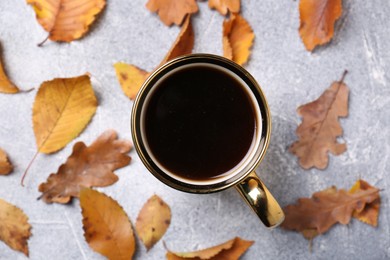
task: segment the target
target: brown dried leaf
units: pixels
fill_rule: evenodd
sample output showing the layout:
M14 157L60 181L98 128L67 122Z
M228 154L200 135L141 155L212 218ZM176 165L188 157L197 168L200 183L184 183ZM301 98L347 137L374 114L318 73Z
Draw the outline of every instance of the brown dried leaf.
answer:
M360 211L356 210L353 213L353 217L365 223L376 227L378 222L379 213L380 205L380 201L379 192L378 195L376 199L372 202L371 203L367 203L364 208ZM349 192L351 193L355 193L364 190L370 190L377 189L366 182L366 181L362 180L358 180L350 190Z
M0 200L0 240L6 243L9 247L13 249L22 252L28 257L29 253L27 241L31 235L31 226L28 222L28 218L22 210L15 206L1 199Z
M239 259L254 242L250 241L243 240L237 237L224 243L210 248L198 251L185 253L181 253L173 252L168 250L167 255L166 253L167 260L222 260L220 259L227 260L235 260Z
M127 215L121 206L117 202L107 195L91 189L85 188L80 191L80 205L82 209L84 235L86 240L92 249L110 259L118 259L125 260L132 259L135 249L135 241L131 223Z
M320 169L326 168L328 164L328 151L335 155L338 155L346 151L346 143L341 144L337 142L336 138L342 134L342 129L338 121L338 117L346 117L348 114L348 101L349 89L343 81L345 76L345 72L341 80L332 84L317 100L301 106L297 110L298 114L303 117L301 125L297 128L296 133L300 140L293 143L289 150L299 158L300 165L305 169L313 167Z
M240 9L240 0L209 0L208 3L209 8L211 9L215 9L220 13L223 15L225 15L229 12L228 11L232 13L239 13Z
M147 9L153 12L157 12L161 20L165 25L170 26L174 23L177 25L181 25L185 16L188 14L192 14L198 12L198 6L196 0L179 0L181 1L173 0L149 0L146 5Z
M281 227L289 230L294 230L302 233L306 238L310 239L319 234L325 233L328 230L336 223L348 224L354 212L361 212L368 206L379 198L379 189L372 187L365 190L357 190L353 194L345 190L337 190L336 187L332 187L325 190L312 194L312 198L302 198L298 199L298 203L294 205L289 205L284 208L284 211L286 216L284 221L281 225Z
M0 148L0 175L6 175L12 172L13 168L12 164L9 161L5 152L5 151Z
M64 164L60 166L56 174L51 174L45 183L40 184L39 191L43 193L40 198L49 203L55 202L60 203L68 203L72 197L78 197L82 187L101 187L108 186L116 182L119 178L112 171L130 164L131 158L125 154L129 152L132 146L130 142L126 140L117 140L117 133L113 130L107 130L100 136L88 147L83 142L79 142L74 145L72 153Z
M17 93L20 91L8 78L3 68L1 56L1 48L0 50L0 93L4 93L11 94Z
M144 82L150 74L150 73L139 68L133 65L128 64L119 62L113 65L116 71L116 74L122 89L126 96L128 96L131 100L135 99L138 92ZM170 60L183 55L191 53L194 45L194 33L191 21L191 16L187 16L179 34L170 50L159 65L160 66Z
M250 54L250 48L252 47L255 36L251 27L247 21L243 17L238 14L232 14L229 20L225 20L223 23L223 49L224 57L232 60L240 65L244 64L248 61Z
M135 227L138 235L141 240L144 244L147 250L151 249L161 238L165 233L169 226L171 221L171 211L168 205L157 195L153 195L145 204L139 213L137 218Z
M316 46L324 44L328 42L332 39L334 32L334 25L337 19L339 19L342 13L342 0L300 0L299 8L300 14L300 25L299 32L303 42L307 50L312 51Z

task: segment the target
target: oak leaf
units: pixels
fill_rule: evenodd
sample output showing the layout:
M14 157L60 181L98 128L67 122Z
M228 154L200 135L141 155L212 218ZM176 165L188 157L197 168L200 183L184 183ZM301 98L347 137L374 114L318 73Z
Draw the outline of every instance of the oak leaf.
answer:
M9 247L13 249L22 252L28 257L29 253L27 241L31 235L31 226L28 222L28 218L22 210L15 206L1 199L0 200L0 240L6 243Z
M139 213L136 222L135 228L137 232L138 236L144 244L149 251L161 238L165 233L169 226L171 221L171 211L168 205L157 195L153 195L145 204Z
M19 88L14 85L8 78L3 68L1 56L1 48L0 50L0 93L5 93L10 94L17 93L20 91Z
M289 149L294 154L299 158L299 163L305 170L314 167L321 169L327 168L328 163L328 150L336 156L346 151L346 143L339 144L336 138L342 134L342 129L338 121L338 117L346 117L348 114L348 101L349 89L343 81L346 73L345 72L341 80L333 83L317 100L298 107L297 112L302 118L302 122L299 126L296 131L299 140L293 143Z
M364 208L360 211L355 210L353 213L353 217L365 223L376 227L378 222L379 211L380 205L380 199L379 194L378 196L373 202L366 204ZM355 193L364 190L373 190L377 189L366 182L366 181L362 180L358 180L350 190L349 192L351 193Z
M28 4L32 5L36 14L36 18L43 28L49 33L48 37L50 40L68 42L81 38L88 30L90 25L95 20L95 16L101 12L105 5L105 0L79 0L75 1L71 0L27 0Z
M0 175L6 175L12 172L13 168L12 164L9 161L5 152L5 151L0 148Z
M228 260L235 260L239 259L254 242L250 241L243 240L237 237L224 243L216 246L198 251L193 252L181 253L173 252L168 250L166 256L168 260L221 260L219 259Z
M223 15L226 15L228 12L229 11L232 13L239 13L240 9L240 0L209 0L208 2L208 6L212 9L216 9L217 11Z
M332 39L334 32L334 25L337 19L339 19L342 13L342 0L300 0L299 8L300 16L300 25L299 32L302 40L307 50L312 51L316 46L324 44L328 42Z
M223 21L223 49L224 57L232 60L240 65L244 64L248 61L250 54L250 50L253 44L255 36L251 27L247 21L243 17L238 14L231 14L230 19Z
M124 93L128 97L132 100L135 98L139 90L144 82L151 73L141 69L133 65L128 64L121 62L117 62L114 66L118 80ZM191 53L194 45L194 33L191 21L191 17L187 16L179 34L171 48L160 64L160 66L170 60L183 55Z
M149 0L146 5L147 9L152 12L157 12L161 20L165 25L170 26L174 23L177 25L181 25L183 21L185 16L198 12L198 6L196 0L179 0L181 1L173 0Z
M324 233L337 223L348 224L354 212L362 212L370 205L379 198L379 191L377 188L371 187L365 190L361 189L352 193L342 189L338 190L333 185L333 187L314 193L311 198L299 198L296 205L289 205L284 208L284 211L286 216L284 221L281 225L282 228L290 230L294 230L302 233L306 239L311 239L317 235Z
M108 196L92 189L85 188L80 191L80 205L82 209L84 235L86 240L91 248L97 252L105 256L109 259L125 260L132 259L135 249L135 241L131 223L126 213L120 205L115 200Z
M101 187L108 186L116 182L119 178L112 171L130 164L131 158L125 154L129 152L132 146L130 142L125 140L117 140L117 133L113 130L107 130L100 136L88 147L83 142L79 142L74 145L72 154L70 155L65 164L61 165L56 173L50 175L45 183L40 184L39 189L42 193L41 197L45 202L50 203L54 202L61 203L68 203L72 197L78 197L81 187Z

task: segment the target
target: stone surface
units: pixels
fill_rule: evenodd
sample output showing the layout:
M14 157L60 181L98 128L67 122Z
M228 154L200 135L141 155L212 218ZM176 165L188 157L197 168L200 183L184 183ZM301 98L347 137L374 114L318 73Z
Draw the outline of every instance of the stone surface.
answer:
M114 186L100 189L120 202L133 222L145 201L156 192L172 207L172 223L163 239L172 250L194 250L218 244L236 236L256 241L242 259L390 259L390 211L389 206L390 172L390 76L390 28L389 23L390 3L386 0L359 1L344 0L344 14L337 24L336 36L330 44L311 53L305 50L298 33L299 22L298 1L245 0L242 6L242 14L254 28L256 38L250 62L246 67L260 83L268 99L273 117L273 130L271 143L267 154L257 172L283 206L295 202L298 197L309 196L315 191L334 185L347 189L360 177L382 189L382 207L379 219L379 226L375 229L354 219L349 226L338 226L313 241L312 254L308 249L308 242L299 234L278 229L267 230L244 203L234 189L202 196L179 192L165 186L149 174L134 151L130 153L134 160L130 166L117 171L121 179ZM91 123L79 137L59 152L49 156L39 155L31 168L24 189L19 185L21 176L36 150L34 135L32 129L31 110L36 91L15 95L0 94L0 147L6 150L15 167L14 174L0 178L0 197L22 208L30 218L33 235L29 241L30 259L104 259L100 255L91 250L84 240L78 199L70 205L48 205L35 199L40 195L36 188L69 156L74 143L81 140L89 144L107 128L115 128L122 138L131 138L129 123L132 104L121 91L112 65L119 61L135 64L147 70L153 69L165 55L177 35L179 27L165 27L155 14L151 14L144 6L147 1L108 1L106 9L86 37L66 45L48 41L41 49L35 45L45 38L46 34L36 20L32 8L23 1L0 0L0 39L4 63L11 79L23 89L36 88L44 81L57 77L69 77L91 72L94 89L99 100L99 107ZM345 131L341 140L347 143L348 151L339 157L330 156L330 165L325 171L300 169L296 158L287 151L287 147L296 139L295 128L301 121L295 111L299 105L315 99L335 80L339 79L346 68L349 72L344 82L351 88L349 117L340 121ZM199 2L200 12L193 18L196 34L195 51L222 54L222 15L207 8L207 3ZM160 241L148 254L139 242L136 259L165 259L165 249ZM0 259L26 259L23 255L13 251L0 241Z

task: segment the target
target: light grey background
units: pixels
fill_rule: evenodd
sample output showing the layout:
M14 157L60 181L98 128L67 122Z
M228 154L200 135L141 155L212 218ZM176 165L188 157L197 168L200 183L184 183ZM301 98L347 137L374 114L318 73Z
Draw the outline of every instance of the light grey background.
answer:
M298 1L288 0L244 0L242 6L242 14L253 27L256 37L250 61L246 67L261 84L271 107L273 127L272 140L267 154L257 172L283 206L294 203L298 197L310 196L314 192L333 185L348 189L360 177L381 189L382 201L378 228L373 228L354 219L349 226L338 225L314 240L312 254L308 249L308 242L300 234L279 229L267 230L244 203L234 189L202 196L179 192L165 186L148 173L133 149L131 165L116 172L121 179L113 186L100 189L114 198L121 204L133 222L142 206L152 194L157 193L171 206L173 216L171 226L163 238L171 249L179 251L195 250L215 245L237 236L256 241L242 259L390 259L389 161L390 117L390 80L388 72L390 68L390 5L388 0L345 0L343 16L337 24L336 35L330 44L311 53L304 48L298 33L299 22ZM93 79L93 86L99 101L99 107L91 123L81 135L59 152L49 156L41 154L32 166L23 189L19 184L23 172L36 151L35 140L32 128L31 110L36 91L14 95L0 94L0 147L7 151L16 169L10 176L0 178L0 197L20 207L29 216L33 234L29 242L30 259L103 259L100 255L91 250L84 240L78 199L70 205L49 205L35 199L40 195L36 188L69 157L74 143L81 140L89 144L107 128L117 129L121 138L131 139L129 124L132 103L121 91L112 65L119 60L134 64L151 71L163 58L179 32L179 27L169 28L162 24L156 15L150 13L145 7L146 0L108 0L106 8L86 37L66 45L48 41L42 48L35 46L47 36L36 20L32 8L22 0L0 0L0 38L5 66L9 76L22 89L37 88L41 82L58 77L69 77L91 72ZM338 157L330 156L330 165L325 171L300 169L296 158L287 151L287 147L296 139L295 130L300 121L295 111L298 106L315 99L335 80L339 79L345 69L350 70L345 81L350 88L350 116L340 121L345 133L340 140L347 143L348 151ZM206 2L199 2L200 11L193 19L196 35L194 52L222 53L222 15L208 9ZM165 250L160 241L148 254L138 241L136 259L165 259ZM0 242L0 259L26 259L23 255L8 248L4 243Z

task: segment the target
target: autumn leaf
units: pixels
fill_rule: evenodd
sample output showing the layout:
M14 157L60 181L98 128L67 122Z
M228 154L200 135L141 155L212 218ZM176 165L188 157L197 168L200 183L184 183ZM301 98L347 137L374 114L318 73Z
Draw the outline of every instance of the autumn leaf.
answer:
M294 230L302 233L307 239L311 239L317 235L324 233L337 223L348 224L354 212L362 212L370 205L379 198L379 189L372 187L365 189L361 189L350 192L342 189L337 191L336 187L332 187L325 190L313 194L311 198L299 198L296 205L289 205L284 208L284 211L286 216L284 221L281 225L282 228L290 230Z
M192 14L198 12L198 6L196 0L179 0L181 1L173 0L149 0L146 5L147 9L152 12L157 12L161 20L165 25L170 26L174 23L177 25L181 25L184 19L187 14Z
M40 184L39 191L43 193L40 198L49 203L55 202L60 203L68 203L72 197L78 197L81 187L101 187L108 186L116 182L118 178L113 171L129 164L131 159L127 154L130 150L132 146L130 142L125 140L117 140L117 133L113 130L107 130L100 136L88 147L83 142L79 142L74 145L72 154L70 155L65 164L61 165L56 173L50 175L45 183Z
M238 14L231 14L230 19L223 21L223 49L224 57L232 60L240 65L244 64L248 61L250 54L250 48L252 47L255 36L251 27L247 21L243 17Z
M223 15L225 15L229 12L228 11L232 13L239 13L240 9L240 0L209 0L208 2L208 6L212 9L216 9L217 11Z
M6 175L12 172L13 168L12 164L9 161L5 152L5 151L0 148L0 175Z
M296 131L299 140L293 143L289 150L299 158L300 165L305 169L313 167L320 169L326 168L328 164L328 150L336 156L346 151L346 143L341 144L337 142L337 137L341 135L343 131L338 121L338 117L346 117L348 114L348 100L349 90L343 81L346 74L345 72L341 80L333 83L317 100L298 107L297 112L303 119Z
M135 98L139 90L144 82L150 74L150 73L135 66L121 62L117 62L114 66L118 80L124 93L128 97L132 100ZM188 15L182 27L180 32L173 45L158 67L170 60L183 55L191 53L194 45L194 33L191 21L191 17Z
M168 260L211 260L235 260L239 259L254 242L250 241L243 240L237 237L224 243L220 245L198 251L185 253L181 253L173 252L168 250L166 256Z
M171 221L171 212L169 207L158 195L153 195L146 203L141 210L137 218L135 227L138 235L141 240L144 244L149 251L161 238L165 233L169 226Z
M71 0L27 0L28 4L32 5L36 14L36 18L43 28L49 33L48 38L53 41L57 41L70 42L83 36L88 30L90 25L95 20L95 16L101 12L105 5L105 0L79 0L75 1ZM46 40L40 44L41 46Z
M379 193L377 197L373 202L372 202L365 205L365 206L361 211L355 210L353 213L353 217L365 223L376 227L378 222L379 211L380 205L380 200ZM377 189L369 184L365 181L363 180L358 180L350 190L349 192L352 193L369 190L377 190Z
M312 51L316 46L325 44L331 40L333 36L334 32L334 25L337 19L339 19L342 13L342 0L300 0L299 8L300 16L300 25L299 32L302 40L307 50Z
M9 247L13 249L22 252L28 257L29 253L27 241L31 235L31 226L28 222L28 218L22 210L15 206L1 199L0 200L0 240L6 243Z
M0 50L0 93L5 93L9 94L18 93L19 91L18 87L15 86L8 78L3 68L1 56L1 48Z
M84 235L86 240L91 248L97 252L105 256L109 259L127 260L132 258L135 251L135 241L131 223L127 215L121 206L115 200L108 196L92 189L85 188L80 191L80 205L82 209Z

